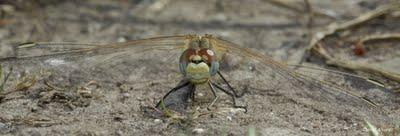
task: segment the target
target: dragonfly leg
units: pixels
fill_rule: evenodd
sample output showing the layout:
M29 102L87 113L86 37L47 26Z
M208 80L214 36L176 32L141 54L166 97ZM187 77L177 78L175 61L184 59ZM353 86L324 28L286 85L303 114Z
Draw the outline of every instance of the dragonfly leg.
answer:
M236 92L226 79L225 77L224 79L224 77L221 73L220 71L217 72L218 74L227 85L231 91L232 91L234 96L238 98L242 97L243 96L245 92L240 93L242 94L237 94Z
M218 96L216 94L215 89L211 83L212 82L208 82L208 84L211 90L214 97L213 101L207 106L207 109L210 110L210 107L214 105L214 104L218 98Z
M187 81L186 82L178 86L177 86L169 91L166 95L164 95L162 99L157 103L156 107L159 107L163 100L170 94L180 89L189 85L191 84L189 83L191 82Z
M195 102L195 90L197 89L193 88L195 89L192 89L189 95L190 98L192 102Z
M236 98L235 94L233 94L230 92L226 90L217 84L216 84L212 82L209 83L213 86L214 86L228 95L231 96L233 103L233 107L236 108L241 108L245 110L245 114L247 111L247 106L241 106L236 104L236 100L237 96Z

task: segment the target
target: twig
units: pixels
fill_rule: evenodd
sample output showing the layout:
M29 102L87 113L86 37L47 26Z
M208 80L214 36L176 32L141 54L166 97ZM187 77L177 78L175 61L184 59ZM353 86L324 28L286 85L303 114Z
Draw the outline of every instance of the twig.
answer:
M334 23L328 26L328 28L324 31L316 33L312 39L307 49L306 54L312 51L316 53L325 59L325 61L328 65L332 65L348 69L362 71L379 75L395 81L400 82L400 74L398 73L388 71L366 64L345 61L337 59L330 55L328 53L323 47L320 42L325 38L340 31L348 29L362 24L377 17L390 13L392 11L400 8L399 4L389 4L376 9L370 12L364 14L354 19L344 23L338 24Z
M54 125L61 124L61 122L58 122L48 118L38 118L30 117L32 118L22 119L22 122L27 125L29 125L35 127L46 127Z
M280 0L264 0L264 1L274 5L277 6L290 10L296 13L301 13L306 12L303 9L290 5ZM316 16L329 18L334 19L338 18L335 16L333 16L322 11L315 10L311 12L316 15Z
M6 76L5 76L3 81L0 86L0 90L1 92L4 91L4 86L8 80L8 79L11 74L13 70L13 67L10 67L9 72L9 74L8 72ZM0 69L1 73L0 78L3 73L2 70L2 67L0 67Z
M308 39L307 43L310 44L312 39L313 33L313 22L314 24L313 18L314 14L313 16L313 9L311 3L310 4L309 0L304 0L305 6L305 8L308 13L307 29L308 31Z
M326 37L343 30L348 29L355 26L362 24L370 20L380 16L386 14L395 9L400 7L399 5L387 5L383 6L374 10L364 14L354 19L347 22L341 24L333 23L329 25L325 31L317 32L315 36L313 37L311 42L307 48L307 50L312 50L317 44L319 42Z
M1 84L0 82L0 92L1 92L5 89L3 87L4 83L3 81ZM0 65L0 79L3 75L3 72L2 65Z
M361 38L356 39L354 44L353 47L353 53L358 56L362 56L364 55L366 51L365 46L366 46L365 43L370 42L384 40L400 40L400 34L398 33L388 33L384 34L376 34L364 36Z
M385 34L377 34L369 35L364 37L359 40L360 43L363 44L367 42L382 40L395 39L396 39L400 40L400 33L387 33Z
M28 77L27 76L23 76L20 81L16 84L14 88L8 91L1 92L0 95L1 96L5 96L15 92L24 91L35 85L37 81L36 76L32 76Z
M44 80L44 84L48 87L53 90L62 91L66 90L65 89L57 87L51 84L48 80Z

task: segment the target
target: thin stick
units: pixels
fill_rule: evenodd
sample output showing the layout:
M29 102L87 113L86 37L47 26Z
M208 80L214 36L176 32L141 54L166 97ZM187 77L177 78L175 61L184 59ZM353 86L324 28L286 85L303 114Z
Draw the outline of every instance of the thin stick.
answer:
M3 91L4 90L4 86L8 80L8 79L10 76L13 70L13 67L10 67L9 72L8 72L0 86L0 91Z
M387 33L385 34L377 34L369 35L364 37L359 40L360 43L363 44L367 42L382 40L384 40L395 39L400 40L400 33Z
M304 10L298 7L290 5L286 2L284 2L280 0L264 0L264 1L279 7L284 8L296 13L301 13L305 12ZM332 19L336 19L337 17L326 13L322 11L318 10L311 11L314 12L312 13L320 17L323 17Z
M340 31L348 29L362 24L368 22L368 21L385 14L391 13L391 11L395 10L400 8L400 4L390 4L383 6L374 10L364 14L354 19L344 23L340 24L333 23L324 31L316 33L312 39L309 45L306 50L306 55L313 51L318 54L325 59L325 61L328 65L332 65L352 70L357 70L375 74L380 75L387 78L395 81L400 82L400 74L394 72L386 71L380 68L374 67L371 65L359 63L344 61L335 58L328 53L323 47L320 43L323 39L327 37Z
M310 44L312 39L313 33L313 22L314 24L313 18L314 14L313 16L313 9L311 3L310 4L309 0L304 0L306 12L308 13L307 29L308 31L308 44Z

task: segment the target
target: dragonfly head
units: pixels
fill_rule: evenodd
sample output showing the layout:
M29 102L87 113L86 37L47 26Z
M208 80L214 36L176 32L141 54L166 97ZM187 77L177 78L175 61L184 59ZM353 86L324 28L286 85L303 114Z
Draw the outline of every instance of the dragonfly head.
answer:
M186 65L185 72L186 72L186 76L192 83L197 84L205 83L210 77L210 67L206 62L204 58L197 53L190 56L188 65Z
M206 35L207 36L201 37L203 36L195 36L189 37L188 47L181 56L180 63L180 65L179 63L181 73L190 79L192 83L196 83L196 84L205 82L219 70L219 64L217 60L216 61L216 56L213 50L212 49L212 39L210 39L210 37Z

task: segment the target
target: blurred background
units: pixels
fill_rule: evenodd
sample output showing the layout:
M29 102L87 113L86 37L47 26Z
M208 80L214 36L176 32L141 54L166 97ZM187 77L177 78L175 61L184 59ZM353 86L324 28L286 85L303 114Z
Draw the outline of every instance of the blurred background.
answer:
M352 19L365 12L374 9L380 5L389 3L391 0L338 0L332 1L310 0L308 6L304 0L204 0L200 1L194 0L88 0L84 1L76 0L34 0L30 1L16 0L0 0L0 42L2 55L10 53L7 46L30 41L58 41L81 42L121 42L129 40L167 35L202 34L213 34L243 46L256 49L279 60L292 61L298 61L301 50L307 46L309 39L309 29L311 25L314 31L331 23ZM310 10L310 6L313 13L310 24Z

